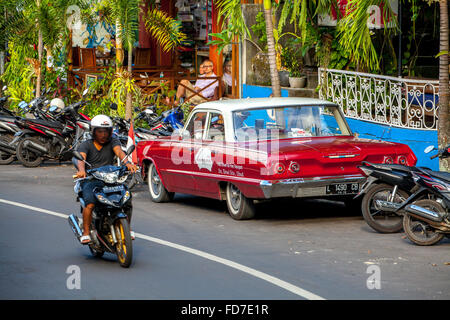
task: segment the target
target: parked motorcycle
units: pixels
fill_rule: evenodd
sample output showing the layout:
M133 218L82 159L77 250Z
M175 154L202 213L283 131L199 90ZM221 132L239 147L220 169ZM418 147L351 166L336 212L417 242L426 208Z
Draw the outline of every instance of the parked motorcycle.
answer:
M13 140L16 133L20 130L18 126L14 123L17 115L13 112L5 107L5 104L9 97L5 96L5 97L0 98L0 165L6 165L12 163L16 159L15 154L15 148L10 146L10 144ZM5 89L3 87L3 92Z
M19 161L26 167L34 167L39 166L44 159L55 159L61 161L68 161L72 156L71 152L80 142L84 131L88 130L88 117L78 113L79 108L85 104L85 101L80 101L65 108L56 116L49 114L46 115L49 120L35 119L18 119L15 123L21 128L20 132L15 135L18 140L16 151L16 155ZM44 116L44 112L37 107L36 102L32 105L36 111Z
M376 164L368 162L363 162L361 166L358 166L368 178L355 198L364 195L361 202L361 211L364 219L368 225L378 232L383 233L393 233L402 231L402 214L395 211L399 207L395 205L404 202L416 187L411 173L417 168L396 164Z
M89 245L89 249L94 256L99 257L103 256L104 252L109 252L117 255L118 260L121 266L126 268L131 265L133 252L130 230L130 222L132 214L132 195L125 184L118 181L129 173L125 165L119 166L105 166L86 170L87 178L76 179L74 190L77 195L77 201L81 203L80 214L85 206L81 191L81 186L84 181L95 179L104 182L104 187L95 189L94 192L97 202L93 211L92 216L91 232L90 236L92 241ZM82 224L76 214L71 214L68 219L70 225L78 241L82 235ZM83 161L89 166L91 165L85 161L79 152L75 151L72 153L76 159ZM126 154L130 155L133 151L135 147L131 146Z
M450 172L433 171L428 169L418 168L420 170L412 173L413 179L417 185L417 189L397 210L404 210L403 223L403 228L409 240L418 245L426 246L435 244L442 240L444 236L450 237ZM448 146L439 150L437 154L431 157L431 159L438 157L441 158L446 158L450 157L450 143ZM435 149L432 145L425 150L425 153L429 153Z

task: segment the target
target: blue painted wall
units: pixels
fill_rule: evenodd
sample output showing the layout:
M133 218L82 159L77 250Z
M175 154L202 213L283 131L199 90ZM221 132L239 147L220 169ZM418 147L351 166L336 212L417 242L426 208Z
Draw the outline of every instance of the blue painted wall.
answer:
M436 130L423 130L399 128L353 119L347 118L350 127L353 132L357 132L361 138L365 138L388 141L407 144L418 158L417 166L423 166L428 167L434 170L439 170L439 163L437 158L432 160L428 159L435 153L427 154L423 152L426 147L430 145L438 146L438 136ZM269 97L272 92L271 87L253 86L244 84L242 90L242 98L250 97L252 98L265 97ZM288 97L288 93L287 90L282 90L282 97Z

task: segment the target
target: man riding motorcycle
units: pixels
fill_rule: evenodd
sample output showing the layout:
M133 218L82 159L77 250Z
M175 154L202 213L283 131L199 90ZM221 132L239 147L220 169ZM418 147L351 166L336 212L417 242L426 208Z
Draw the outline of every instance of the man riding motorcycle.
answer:
M96 115L91 121L91 127L92 139L85 141L78 147L77 151L81 154L85 161L91 165L90 169L96 168L107 165L113 165L115 155L119 158L131 173L136 172L137 168L134 164L125 159L126 154L122 151L120 141L112 136L113 124L110 118L105 115ZM83 198L85 202L85 206L83 210L83 234L79 241L83 244L88 244L91 242L90 233L90 227L92 219L92 214L96 201L93 190L97 187L103 187L103 182L96 180L91 181L87 181L83 184L82 189ZM77 178L86 178L85 162L78 160L77 167ZM128 217L129 221L132 218Z

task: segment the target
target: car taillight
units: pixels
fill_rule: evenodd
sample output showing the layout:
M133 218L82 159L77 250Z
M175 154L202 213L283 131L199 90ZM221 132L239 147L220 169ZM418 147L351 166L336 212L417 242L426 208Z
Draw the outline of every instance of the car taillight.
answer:
M402 165L407 165L408 163L407 164L407 160L406 156L402 156L404 155L400 156L397 158L397 162Z
M275 174L281 174L285 172L285 168L286 169L284 164L280 163L276 163L273 167L273 170Z
M298 173L300 169L300 165L297 162L291 161L289 167L289 171L292 173Z
M388 164L393 164L393 162L394 162L392 157L388 156L385 156L383 162L383 163Z

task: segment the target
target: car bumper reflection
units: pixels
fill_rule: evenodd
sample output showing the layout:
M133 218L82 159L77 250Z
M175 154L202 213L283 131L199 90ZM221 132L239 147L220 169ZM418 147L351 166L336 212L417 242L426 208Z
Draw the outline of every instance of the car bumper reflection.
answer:
M260 182L260 187L262 190L266 199L278 197L312 197L350 195L356 195L360 188L361 184L365 181L366 177L361 175L344 175L342 176L308 178L302 178L278 180L274 180L270 181L266 180Z

